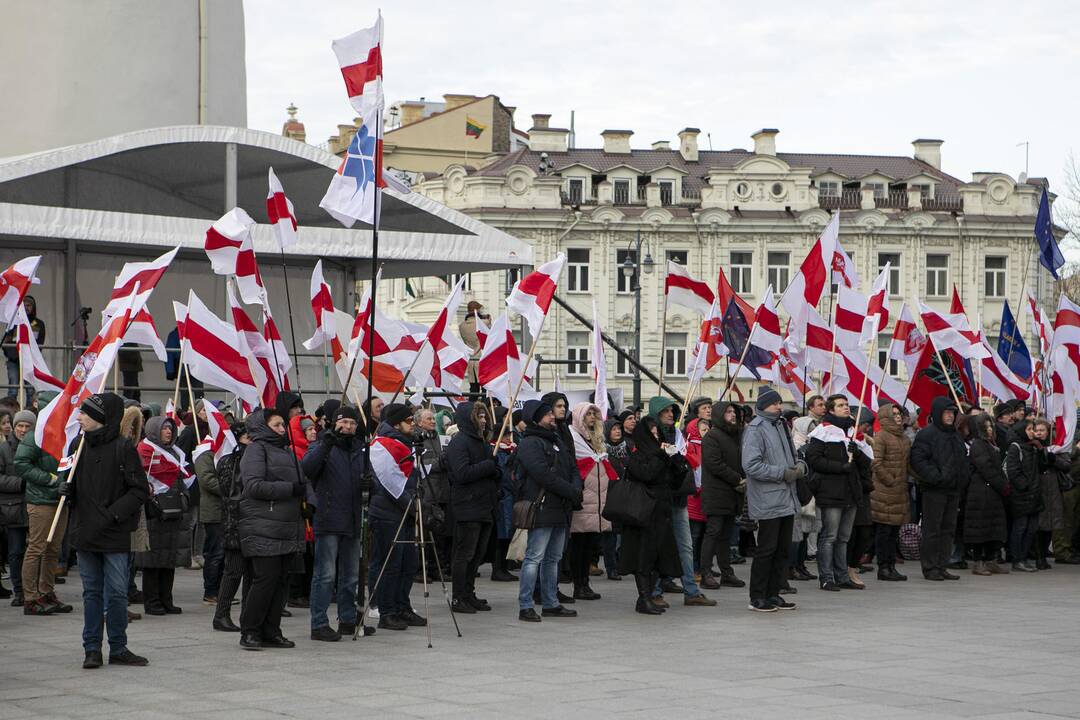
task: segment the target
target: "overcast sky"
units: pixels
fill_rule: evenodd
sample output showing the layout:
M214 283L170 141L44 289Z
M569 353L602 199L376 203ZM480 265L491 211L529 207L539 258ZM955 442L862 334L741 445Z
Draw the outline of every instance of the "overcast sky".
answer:
M387 100L440 99L443 93L497 94L505 104L517 107L516 124L527 131L532 113L551 113L554 125L566 126L575 109L578 147L599 147L604 128L632 128L634 148L674 136L685 125L702 128L701 145L715 149L752 148L751 133L762 127L779 127L779 151L910 155L912 138L943 138L943 170L966 181L973 171L1003 171L1014 177L1025 168L1023 141L1030 141L1030 176L1049 176L1052 190L1062 194L1066 157L1080 146L1076 129L1080 111L1080 45L1071 37L1080 20L1080 3L995 1L817 2L634 2L462 2L398 0L384 4L384 71ZM288 103L297 103L311 143L321 143L353 117L329 42L373 22L379 3L337 0L301 3L278 0L249 0L245 3L249 126L279 133Z

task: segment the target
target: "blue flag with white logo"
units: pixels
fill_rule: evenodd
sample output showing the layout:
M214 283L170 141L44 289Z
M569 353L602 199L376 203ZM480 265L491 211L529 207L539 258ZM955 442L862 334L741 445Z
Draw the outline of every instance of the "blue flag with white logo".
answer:
M771 354L762 348L752 345L743 353L751 331L734 298L731 299L722 319L722 331L723 341L729 350L729 356L736 360L743 359L742 366L752 373L757 379L761 379L757 368L769 364L771 360Z
M1032 363L1029 351L1017 325L1007 300L1003 304L999 335L996 349L999 356L1006 361L1009 368L1016 376L1025 381L1030 380L1032 373Z
M1051 274L1055 279L1059 279L1058 270L1065 264L1065 260L1061 252L1053 232L1053 223L1047 191L1044 187L1034 229L1034 233L1040 247L1039 256L1039 261Z

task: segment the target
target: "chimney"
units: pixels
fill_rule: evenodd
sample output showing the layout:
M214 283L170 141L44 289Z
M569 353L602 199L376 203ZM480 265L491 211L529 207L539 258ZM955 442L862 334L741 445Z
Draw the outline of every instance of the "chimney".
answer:
M563 128L554 128L549 125L551 114L532 114L533 124L529 131L529 147L532 151L543 152L566 152L568 148L568 138L570 131Z
M532 117L533 125L533 129L545 129L549 127L551 114L533 114Z
M473 95L453 94L444 94L443 97L445 105L444 111L448 111L456 108L479 99L478 97Z
M761 155L776 156L776 147L775 138L779 131L778 129L768 128L764 128L751 135L754 142L754 154Z
M924 139L920 138L912 141L914 152L914 158L922 161L939 170L941 169L941 152L940 148L944 141L937 139Z
M405 126L423 119L424 103L416 101L400 102L400 122L401 126Z
M629 154L631 151L630 142L630 138L633 134L633 130L614 130L608 129L601 132L604 144L603 149L605 153L614 154Z
M680 140L680 153L685 161L692 162L697 162L699 158L697 138L701 130L697 128L688 127L677 133Z
M668 140L660 140L652 143L651 148L654 150L670 150L670 144Z

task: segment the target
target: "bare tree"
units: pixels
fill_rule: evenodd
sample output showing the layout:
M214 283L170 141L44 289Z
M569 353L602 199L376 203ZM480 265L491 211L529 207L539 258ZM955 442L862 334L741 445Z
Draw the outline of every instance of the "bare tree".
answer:
M1074 154L1070 152L1065 161L1064 174L1064 186L1055 201L1053 207L1054 223L1066 230L1067 234L1062 243L1066 248L1080 248L1080 164Z

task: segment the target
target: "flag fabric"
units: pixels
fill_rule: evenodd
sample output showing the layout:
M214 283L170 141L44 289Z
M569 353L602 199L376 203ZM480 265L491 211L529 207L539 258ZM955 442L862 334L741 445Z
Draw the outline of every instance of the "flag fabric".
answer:
M724 342L729 351L729 356L741 363L737 371L744 368L757 378L761 377L758 368L770 364L772 359L771 354L765 350L752 344L748 345L752 331L747 325L745 319L734 300L732 300L724 314L722 323Z
M371 120L374 114L384 108L382 55L381 46L383 39L383 24L380 12L374 25L333 41L332 48L340 67L349 100L357 114L366 121Z
M141 306L139 289L136 283L123 306L116 311L83 353L61 391L39 414L35 428L35 441L42 450L57 459L65 457L69 446L79 432L77 418L80 404L89 396L102 390L107 380L118 350L131 319Z
M293 366L289 353L269 309L269 304L263 306L263 338L269 345L271 353L270 359L276 364L281 382L281 389L286 390L291 389L288 375Z
M837 292L834 322L834 329L837 347L846 350L854 350L862 347L864 332L864 322L867 318L868 308L868 300L866 296L841 284Z
M254 221L243 209L238 207L232 209L211 225L206 234L204 242L204 248L215 274L224 275L236 274L238 255L245 239L249 237Z
M1010 371L1023 381L1030 382L1032 375L1032 363L1030 353L1017 324L1007 300L1003 303L998 340L996 350L998 356L1005 361Z
M908 392L908 399L920 408L918 420L920 426L925 426L929 420L931 404L934 398L944 395L951 398L954 391L964 400L975 404L974 384L964 365L964 358L952 350L936 352L933 343L928 341L924 346L914 370L910 376Z
M836 356L836 364L838 369L834 376L841 381L842 392L854 403L870 408L876 413L879 408L879 403L883 401L899 405L907 393L903 385L889 375L875 363L868 364L865 354L857 350L845 350L837 347ZM823 379L824 384L828 384L828 374Z
M357 220L374 227L379 223L376 214L376 196L382 187L386 186L382 169L382 146L381 113L375 113L371 122L365 121L357 130L336 173L332 176L330 184L319 205L344 226L350 229Z
M1032 322L1038 336L1039 341L1040 353L1044 358L1049 355L1053 334L1053 329L1046 317L1039 307L1034 297L1027 291L1028 310L1032 318Z
M979 334L980 340L986 347L988 351L988 356L979 360L979 371L978 380L982 390L1000 401L1004 401L1017 399L1026 400L1030 395L1029 387L1030 379L1022 379L1015 375L1002 357L989 346L984 335L980 329Z
M360 310L355 320L348 349L350 358L359 351L364 358L370 354L376 357L393 352L410 334L407 328L399 321L386 316L376 302L374 307L371 299L372 289L378 286L381 275L380 268L374 280L365 290L359 304ZM369 352L369 345L374 350Z
M782 343L781 327L774 300L773 288L770 284L764 295L761 303L756 311L756 322L751 334L755 345L774 354L780 350Z
M149 439L144 438L137 444L150 450L150 459L145 472L153 495L158 495L166 492L171 488L158 477L175 475L176 479L182 480L186 487L190 488L196 478L189 468L185 451L174 444L169 452Z
M452 289L439 313L426 334L425 341L418 350L419 354L408 382L417 387L439 389L451 392L459 392L467 370L467 360L471 355L471 351L450 329L450 318L455 317L464 295L464 284L467 278L463 275Z
M966 317L961 313L940 313L920 302L920 313L931 343L938 351L953 350L963 358L972 359L980 359L986 356L987 350L978 340L978 333L971 329Z
M1034 228L1035 237L1039 245L1039 263L1046 268L1055 279L1060 279L1058 271L1065 263L1064 259L1053 231L1053 222L1048 195L1048 190L1044 188L1041 198Z
M887 262L873 284L867 300L867 315L863 327L862 344L864 345L871 341L876 342L878 334L884 330L888 323L890 312L889 302L891 262Z
M715 298L707 315L702 321L697 342L693 350L688 375L691 386L699 382L706 371L712 368L724 357L728 354L728 349L723 341L723 317L720 312L718 303Z
M837 239L834 250L832 261L832 283L851 289L857 288L860 284L860 278L854 263L844 250Z
M669 305L678 305L695 311L704 316L708 314L715 295L707 284L692 277L686 268L673 260L668 260L668 272L665 282L665 292Z
M1070 449L1075 435L1077 402L1080 398L1080 307L1062 292L1059 301L1047 364L1049 371L1049 392L1046 404L1047 417L1055 427L1053 449Z
M293 204L285 195L283 188L271 166L268 173L269 188L266 205L269 220L274 229L279 246L284 252L298 241L298 226Z
M917 327L911 311L905 303L902 307L893 331L889 352L889 360L900 360L904 362L908 378L913 378L923 350L927 343L927 338Z
M370 462L377 481L384 488L396 499L401 497L414 468L411 448L395 439L384 436L377 436L371 444L370 449Z
M238 252L235 271L237 289L242 300L249 304L259 304L269 306L265 287L262 280L254 250L252 237L249 233L244 239Z
M824 318L811 307L806 317L807 323L805 332L804 363L809 369L836 375L842 374L843 369L838 367L835 358L835 343L834 330Z
M814 391L815 387L809 376L806 360L804 356L804 351L800 348L797 340L789 334L785 338L782 346L775 358L775 377L778 385L787 389L796 398L804 396Z
M207 308L192 290L189 295L183 333L184 353L185 362L191 375L206 383L223 389L235 395L252 407L259 405L259 392L246 357L239 351L240 341L237 331L233 326L222 321Z
M511 331L507 314L503 313L493 322L483 344L477 367L478 383L490 394L501 402L505 407L510 407L510 398L521 380L523 369L520 353ZM527 392L532 389L522 381L521 392Z
M314 267L310 283L310 298L315 324L315 332L311 338L303 342L304 347L310 351L316 350L336 337L336 329L334 325L334 308L331 289L324 277L320 258Z
M471 117L466 116L465 131L466 136L476 138L478 139L487 126L483 124Z
M212 403L206 403L207 415L206 421L207 425L207 433L202 442L193 449L192 458L193 462L206 452L213 452L215 467L221 459L233 451L237 447L237 442L222 413Z
M31 285L39 282L35 276L42 256L32 256L20 260L5 269L0 275L0 324L7 326L13 325L15 321L16 310L20 307Z
M248 361L255 387L259 393L262 407L274 407L277 396L282 388L283 378L274 363L273 350L236 298L231 283L227 283L226 290L232 324L237 333L237 349Z
M596 303L594 298L593 307L592 350L590 357L594 382L594 403L600 411L602 420L606 420L610 409L608 400L606 360L599 314Z
M125 307L128 296L134 292L134 287L138 286L141 297L136 300L137 305L144 304L153 290L172 262L179 250L179 246L148 262L126 262L115 279L110 298L102 312L102 323L106 322L118 309ZM165 356L159 356L163 361Z
M526 319L534 344L539 335L557 287L560 275L566 262L566 256L560 252L555 259L541 265L534 271L525 276L516 283L506 301L508 307Z
M488 334L491 332L491 329L483 320L478 313L474 316L475 322L475 329L480 347L483 348L486 342Z
M754 319L754 309L751 305L736 294L734 290L721 267L718 272L716 296L721 313L725 312L732 299L736 301L738 308L746 320L747 326L752 326Z
M152 348L158 360L164 363L167 358L166 349L159 336L153 319L150 312L143 306L132 319L124 335L123 342L133 344L146 346Z
M834 255L838 245L839 227L839 213L834 213L821 235L811 248L797 272L780 299L780 303L792 319L796 334L800 337L804 334L808 307L816 308L824 292L828 289L831 277L835 270Z
M177 413L173 399L170 396L166 401L163 413L164 416L172 421L177 428L183 426Z
M24 307L20 303L16 310L13 326L16 330L15 335L22 379L37 391L58 391L64 389L65 383L52 375L41 353Z

